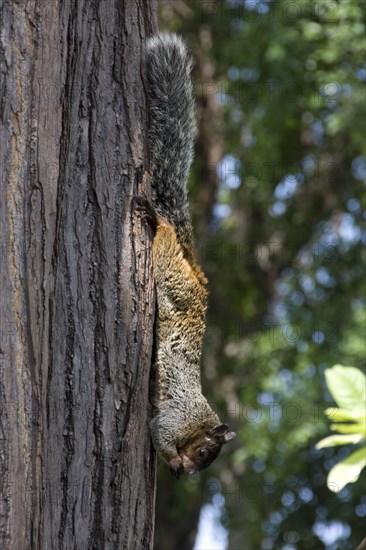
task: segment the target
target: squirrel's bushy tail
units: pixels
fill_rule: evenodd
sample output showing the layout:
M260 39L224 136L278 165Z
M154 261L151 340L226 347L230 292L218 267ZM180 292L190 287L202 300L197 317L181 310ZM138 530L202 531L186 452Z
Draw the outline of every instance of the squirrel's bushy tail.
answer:
M196 126L195 105L193 97L191 76L192 60L182 39L174 34L159 34L147 40L146 55L146 66L148 86L148 94L151 112L150 146L152 159L152 187L153 203L157 212L175 226L177 232L178 240L184 245L192 245L192 227L187 194L187 182L188 174L193 158L194 141L196 133Z

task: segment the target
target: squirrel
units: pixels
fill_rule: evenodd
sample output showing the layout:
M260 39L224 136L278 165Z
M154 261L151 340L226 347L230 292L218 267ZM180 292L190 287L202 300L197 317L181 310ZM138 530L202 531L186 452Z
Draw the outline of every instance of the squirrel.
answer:
M155 355L153 367L152 388L153 417L150 426L153 444L160 457L167 463L173 475L178 478L184 472L192 474L209 466L219 453L223 444L233 439L236 434L220 421L201 392L200 362L207 304L206 278L195 258L191 215L188 202L187 179L192 161L196 129L196 117L191 78L192 60L182 39L176 34L159 34L147 40L145 58L148 97L151 113L151 124L149 142L151 156L152 204L147 215L154 222L155 233L153 241L153 269L157 300L157 313L155 325Z

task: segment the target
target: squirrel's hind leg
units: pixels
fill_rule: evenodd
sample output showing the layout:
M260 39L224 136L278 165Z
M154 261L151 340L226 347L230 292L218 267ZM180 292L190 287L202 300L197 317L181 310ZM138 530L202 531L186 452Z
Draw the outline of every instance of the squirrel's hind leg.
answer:
M135 195L132 199L132 205L135 209L137 211L142 213L141 219L142 218L147 220L151 226L154 232L156 232L158 221L157 215L151 203L148 199L141 195Z

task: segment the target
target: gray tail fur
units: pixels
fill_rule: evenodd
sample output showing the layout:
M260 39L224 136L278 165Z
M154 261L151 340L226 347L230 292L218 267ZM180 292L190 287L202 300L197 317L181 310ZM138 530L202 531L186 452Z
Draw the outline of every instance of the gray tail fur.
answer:
M152 187L153 205L157 212L176 227L178 239L183 245L192 243L192 226L187 193L187 180L189 171L193 158L193 152L196 129L195 103L193 98L191 77L192 61L184 42L180 37L174 34L159 34L147 40L146 57L146 64L148 87L148 94L151 111L150 143L152 166Z

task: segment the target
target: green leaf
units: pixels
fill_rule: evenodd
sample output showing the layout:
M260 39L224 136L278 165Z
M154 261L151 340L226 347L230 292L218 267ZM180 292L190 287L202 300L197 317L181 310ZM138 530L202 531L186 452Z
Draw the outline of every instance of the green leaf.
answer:
M337 422L342 421L352 421L365 419L363 413L361 410L355 411L348 410L335 407L330 407L324 411L330 420Z
M356 433L361 434L365 437L366 432L365 425L360 423L352 423L346 424L336 423L330 425L330 429L345 434L354 434Z
M354 411L360 411L361 407L363 411L359 414L364 414L365 393L366 385L366 378L360 369L350 366L346 367L341 365L336 365L329 369L326 369L325 374L327 385L336 403L342 408Z
M316 449L321 449L327 447L342 445L349 444L355 444L360 442L363 438L363 434L355 433L357 434L334 435L329 436L323 439L316 444Z
M330 490L334 492L339 492L348 483L356 482L362 470L366 465L366 448L364 447L357 450L345 459L334 466L329 472L327 480L327 485Z

